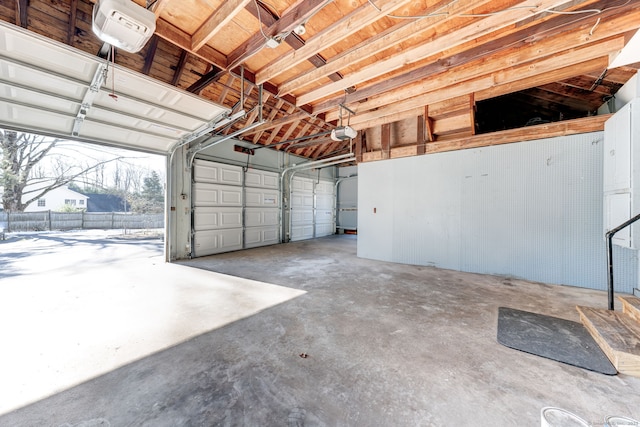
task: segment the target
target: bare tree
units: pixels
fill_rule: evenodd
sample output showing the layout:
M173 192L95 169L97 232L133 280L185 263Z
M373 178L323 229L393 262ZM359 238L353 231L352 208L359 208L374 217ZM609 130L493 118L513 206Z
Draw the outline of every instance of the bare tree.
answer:
M96 172L96 178L104 175L104 165L123 157L113 156L107 159L94 159L90 162L86 161L82 165L78 164L75 148L71 145L65 146L65 140L0 129L0 187L3 187L2 202L4 209L8 211L21 212L31 203L39 199L52 190L64 186L80 176L86 176L92 172ZM41 166L45 158L52 160L50 170Z

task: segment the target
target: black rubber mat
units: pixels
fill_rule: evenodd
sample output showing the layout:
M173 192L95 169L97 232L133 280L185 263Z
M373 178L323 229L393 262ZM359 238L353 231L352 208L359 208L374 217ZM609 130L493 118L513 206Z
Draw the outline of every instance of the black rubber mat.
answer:
M499 307L497 339L500 344L518 350L607 375L616 375L617 371L584 326L580 323L554 317L503 307Z

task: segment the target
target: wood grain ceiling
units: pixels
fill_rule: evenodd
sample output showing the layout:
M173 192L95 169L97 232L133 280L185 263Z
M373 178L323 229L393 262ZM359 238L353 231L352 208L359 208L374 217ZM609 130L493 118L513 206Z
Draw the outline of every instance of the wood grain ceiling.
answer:
M116 52L115 61L121 65L247 113L246 117L221 132L231 133L259 120L258 101L261 83L265 123L242 135L243 140L315 159L356 149L360 161L394 157L391 153L420 154L433 151L437 146L453 149L471 147L482 139L473 135L590 116L640 68L640 63L607 71L609 55L617 53L640 25L640 2L633 0L295 0L157 0L149 2L134 0L154 11L157 18L156 34L140 53ZM17 0L0 4L0 18L96 55L103 45L91 31L91 0ZM354 141L332 141L326 134L342 120L361 132ZM281 42L275 48L266 47L269 37ZM299 35L293 30L303 23L305 32Z

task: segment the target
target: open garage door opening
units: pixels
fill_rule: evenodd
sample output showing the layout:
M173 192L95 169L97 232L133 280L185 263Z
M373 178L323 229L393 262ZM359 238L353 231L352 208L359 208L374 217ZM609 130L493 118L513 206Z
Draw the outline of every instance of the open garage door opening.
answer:
M14 233L80 230L108 230L125 234L145 234L160 237L164 234L165 168L166 160L163 156L78 142L24 132L0 129L0 158L2 165L0 176L0 222L5 238Z

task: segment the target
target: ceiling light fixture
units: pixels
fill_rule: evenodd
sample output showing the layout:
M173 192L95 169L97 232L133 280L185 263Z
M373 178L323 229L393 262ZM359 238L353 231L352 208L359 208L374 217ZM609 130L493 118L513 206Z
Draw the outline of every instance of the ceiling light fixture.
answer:
M302 24L297 25L293 30L294 33L298 35L302 35L306 33L306 28L304 23L300 23Z
M129 0L98 0L93 6L92 30L101 40L125 51L133 53L140 51L155 32L155 13Z
M266 40L266 46L273 49L278 47L281 43L283 41L279 38L273 37L271 37Z

